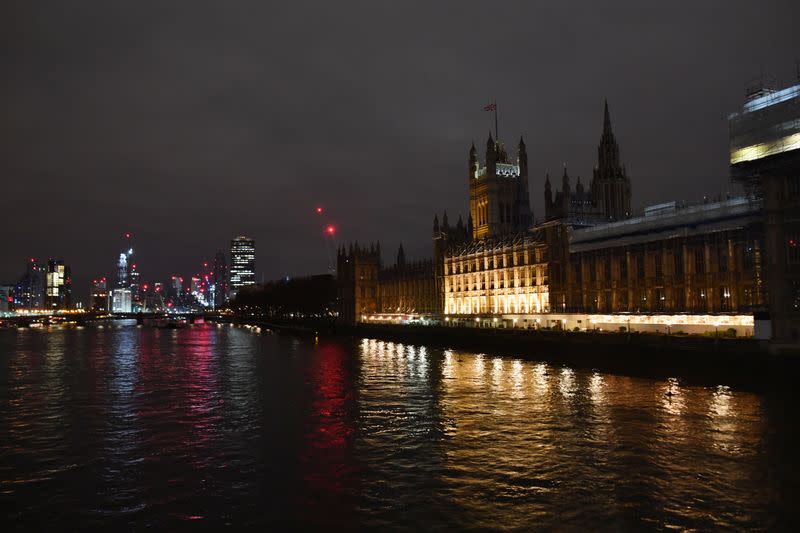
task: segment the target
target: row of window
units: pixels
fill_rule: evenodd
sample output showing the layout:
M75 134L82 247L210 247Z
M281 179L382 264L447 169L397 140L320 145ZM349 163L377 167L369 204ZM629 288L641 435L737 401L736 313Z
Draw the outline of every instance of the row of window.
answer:
M672 302L667 302L666 294L664 288L657 288L652 291L652 299L648 299L648 291L642 289L636 292L633 302L634 309L652 309L657 311L676 310L684 310L690 307L696 310L706 310L709 306L709 289L705 288L693 289L689 294L692 298L691 302L687 301L687 292L682 288L674 288L672 294ZM611 291L595 291L590 297L590 309L597 311L628 311L628 304L627 293L620 296L615 305L613 301ZM720 311L733 311L731 287L725 286L716 287L716 309ZM751 287L744 287L739 294L738 308L748 308L757 304L754 291Z
M705 250L704 248L695 248L692 253L692 259L694 263L694 274L704 274L708 271ZM711 251L716 254L717 272L728 272L730 266L727 246L718 246ZM756 263L755 247L749 245L743 248L743 270L748 271L753 271ZM646 275L645 255L639 252L632 257L637 279L645 279ZM653 259L655 279L664 279L664 256L661 252L657 252L652 255ZM685 274L683 258L673 253L672 274L677 278L682 278ZM604 279L612 279L611 271L612 261L611 257L606 257L600 260ZM628 281L628 261L626 257L617 259L620 273L619 280ZM598 262L590 259L588 263L589 282L597 282ZM581 262L573 262L573 277L578 284L583 282L583 270ZM800 246L796 245L791 249L794 254L795 261L800 262Z
M547 261L545 248L541 248L534 251L516 252L508 253L497 256L467 260L455 261L444 265L445 275L452 274L458 274L482 271L487 270L493 270L497 268L507 268L511 266L528 265L532 255L535 259L534 263L541 263Z

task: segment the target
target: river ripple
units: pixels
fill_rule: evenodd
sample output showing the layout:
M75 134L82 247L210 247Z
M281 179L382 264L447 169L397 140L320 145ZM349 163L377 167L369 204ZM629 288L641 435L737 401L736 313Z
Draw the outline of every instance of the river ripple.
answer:
M796 401L789 391L760 393L733 390L723 383L708 387L687 386L679 379L652 380L549 365L530 354L523 360L378 341L311 341L253 333L246 329L200 325L184 330L157 330L127 325L100 329L0 331L0 501L6 523L20 529L173 528L217 527L227 525L362 529L593 529L788 529L797 523Z

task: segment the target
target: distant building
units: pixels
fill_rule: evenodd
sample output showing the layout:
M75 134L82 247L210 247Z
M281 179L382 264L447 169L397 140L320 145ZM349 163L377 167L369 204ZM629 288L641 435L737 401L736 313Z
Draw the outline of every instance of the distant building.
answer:
M561 191L556 190L554 196L549 175L546 176L544 193L545 219L562 219L574 227L593 225L627 219L631 216L631 184L625 168L621 163L619 148L612 129L607 102L604 108L604 119L603 130L598 148L598 162L593 172L593 178L586 191L578 176L576 186L572 188L566 165L563 172Z
M101 311L105 312L110 310L110 294L108 289L107 278L103 277L92 280L90 286L89 303L88 308L92 311Z
M124 288L115 288L112 292L112 312L117 313L132 313L132 301L130 289Z
M26 265L26 271L15 287L14 292L14 303L16 308L21 309L36 309L44 307L44 269L37 262L34 258L30 258Z
M63 259L49 259L46 272L45 303L46 308L66 309L71 307L71 273L69 267L65 265Z
M0 312L9 312L14 310L14 291L15 287L10 285L0 285Z
M131 292L132 306L134 310L139 310L142 306L143 295L141 283L140 274L135 263L131 263L129 270L129 287Z
M232 296L243 287L255 284L255 241L248 237L242 236L238 236L231 241L230 254L230 284Z
M218 309L223 307L227 301L227 295L229 291L228 280L228 272L226 258L224 252L218 251L215 256L212 273L212 287L214 288L213 299L214 308Z

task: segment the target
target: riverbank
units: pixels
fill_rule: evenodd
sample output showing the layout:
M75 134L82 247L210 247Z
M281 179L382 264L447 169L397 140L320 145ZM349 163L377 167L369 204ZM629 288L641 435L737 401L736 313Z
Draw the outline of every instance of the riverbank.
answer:
M301 336L322 338L333 337L370 338L397 343L423 345L448 349L488 353L625 374L662 378L679 376L689 381L712 384L721 383L751 387L800 376L800 356L770 354L767 342L750 338L734 338L614 332L565 332L542 330L523 330L381 324L363 324L347 325L324 321L312 322L271 322L237 318L234 323L255 325L265 330Z

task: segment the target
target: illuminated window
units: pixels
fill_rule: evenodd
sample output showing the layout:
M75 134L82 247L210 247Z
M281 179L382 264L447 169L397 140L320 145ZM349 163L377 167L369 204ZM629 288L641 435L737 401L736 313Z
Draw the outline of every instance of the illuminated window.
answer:
M753 305L753 290L747 287L742 290L742 305L746 307Z
M724 286L719 288L720 308L721 310L726 311L730 310L731 306L731 297L729 288L726 286Z
M666 306L666 302L665 293L663 288L657 288L654 295L655 299L655 309L658 311L664 311Z

